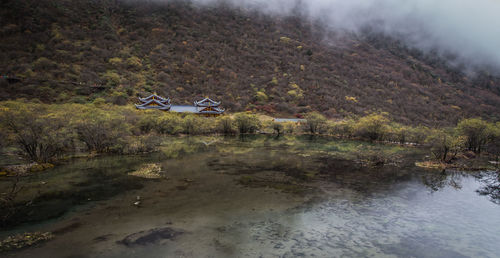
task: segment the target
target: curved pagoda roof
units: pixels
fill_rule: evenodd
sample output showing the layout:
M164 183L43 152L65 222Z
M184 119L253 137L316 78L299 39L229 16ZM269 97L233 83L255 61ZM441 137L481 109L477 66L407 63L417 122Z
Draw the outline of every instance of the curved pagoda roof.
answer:
M170 104L170 99L168 98L164 98L155 94L151 94L151 95L145 98L140 98L139 96L139 100L144 103L154 99L160 101L162 103L166 104Z
M169 110L171 106L169 103L170 101L168 98L168 102L159 100L159 99L152 98L138 105L138 104L135 105L137 109L150 109Z
M222 103L221 102L217 102L207 97L202 100L198 101L194 101L194 105L200 107L207 107L212 106L210 107L218 106Z
M209 108L207 108L209 107L198 110L198 113L203 114L221 114L226 110L223 108L213 106Z

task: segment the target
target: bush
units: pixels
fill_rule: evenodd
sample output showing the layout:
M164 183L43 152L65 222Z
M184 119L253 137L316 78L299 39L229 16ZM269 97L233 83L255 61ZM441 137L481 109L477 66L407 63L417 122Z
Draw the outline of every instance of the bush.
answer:
M88 151L94 151L99 153L108 152L113 152L122 153L126 145L126 137L130 135L130 131L127 124L123 122L124 118L114 112L105 111L100 109L91 109L86 112L82 113L73 123L78 135L78 139L86 144Z
M405 126L400 124L394 123L389 128L387 139L388 140L392 142L397 142L401 144L404 144L409 141L411 137L412 129L411 127Z
M488 141L494 133L494 125L485 121L480 118L474 118L470 119L465 119L460 121L457 126L457 129L461 136L464 136L466 139L466 145L467 149L476 153L480 153L483 147Z
M257 116L252 114L243 113L239 113L235 115L235 122L238 129L239 133L243 134L248 133L254 133L261 128L261 123Z
M434 158L442 162L451 162L456 156L461 149L464 143L464 137L459 136L454 134L452 130L442 130L436 129L431 131L430 135L427 137L426 142L429 147Z
M49 59L44 57L39 57L33 64L33 68L37 71L48 71L57 69L57 63Z
M355 124L354 129L355 135L363 139L372 141L379 140L383 140L384 136L390 131L388 126L389 120L384 114L374 114L376 113L363 117Z
M328 133L339 137L344 137L349 138L353 136L354 124L356 123L352 120L348 119L349 120L344 120L332 122L329 122L327 125L328 129Z
M272 125L274 132L275 133L279 135L282 133L283 133L284 127L282 123L274 122L273 121Z
M66 126L67 124L66 116L58 114L50 114L46 109L44 105L36 104L25 105L24 103L14 102L6 102L0 110L0 129L6 132L8 141L18 146L23 156L32 161L40 163L46 163L60 156L74 148L73 141L74 132L71 127Z
M183 131L182 125L182 121L179 115L175 114L165 113L158 118L155 129L157 133L163 134L167 134L174 135L179 133Z
M183 133L190 135L200 134L203 130L204 123L203 118L193 114L189 114L184 117L182 123Z
M216 119L217 126L217 131L226 135L234 134L235 132L234 123L233 119L229 116L221 116Z
M133 56L127 59L127 65L130 67L135 67L139 68L143 66L142 65L141 59L135 56Z
M107 86L111 86L114 87L119 85L121 81L121 78L119 74L115 72L111 71L107 71L104 75L103 73L103 77L105 81Z
M326 122L327 121L325 117L319 113L317 112L309 112L311 113L307 113L304 117L306 120L305 127L305 131L314 134L322 132L325 128Z
M127 101L128 97L127 93L118 91L115 91L111 94L110 99L111 103L115 104L116 105L123 105L127 104Z

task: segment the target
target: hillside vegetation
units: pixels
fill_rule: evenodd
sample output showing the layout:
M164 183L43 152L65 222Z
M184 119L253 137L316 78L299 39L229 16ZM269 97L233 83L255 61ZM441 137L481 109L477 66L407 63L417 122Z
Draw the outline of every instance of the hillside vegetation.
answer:
M71 0L10 0L0 2L0 73L19 77L23 81L16 83L0 82L0 100L25 98L34 102L55 103L87 103L103 97L107 102L119 105L132 104L139 97L154 92L170 97L176 104L186 104L206 95L222 101L230 112L250 110L280 116L298 116L315 110L330 118L361 116L374 112L387 112L393 120L405 124L423 124L431 126L455 125L462 117L482 117L489 120L498 120L500 111L500 79L484 73L469 77L458 68L449 67L446 62L431 53L426 54L404 47L401 43L386 36L372 33L368 28L364 34L335 33L327 31L317 24L305 21L299 17L271 17L250 11L238 10L223 6L200 8L184 2L156 3L147 2ZM95 84L104 86L100 88L90 87Z

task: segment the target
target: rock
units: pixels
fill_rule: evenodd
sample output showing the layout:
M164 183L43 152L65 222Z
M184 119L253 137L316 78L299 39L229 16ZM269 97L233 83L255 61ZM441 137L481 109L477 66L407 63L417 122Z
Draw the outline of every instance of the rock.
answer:
M185 232L181 230L177 230L167 227L163 228L159 228L151 229L147 231L142 231L128 235L122 240L116 243L122 244L128 247L134 247L132 246L143 245L141 246L152 244L156 244L163 240L173 240L180 235L181 235Z

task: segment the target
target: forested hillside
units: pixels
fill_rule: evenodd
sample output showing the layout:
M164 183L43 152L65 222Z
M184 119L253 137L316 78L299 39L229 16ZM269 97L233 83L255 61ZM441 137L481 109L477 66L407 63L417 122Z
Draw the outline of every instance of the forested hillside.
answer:
M481 116L488 119L498 120L500 111L500 79L484 72L471 76L434 55L407 48L395 39L369 31L358 34L328 32L319 25L297 17L271 17L253 11L237 10L226 6L199 7L183 2L166 3L81 0L12 0L0 2L0 74L19 77L21 82L10 83L6 80L0 81L0 100L23 98L46 103L91 102L98 98L120 105L134 103L137 97L154 92L170 97L174 103L184 104L206 95L222 101L229 111L251 110L281 116L296 116L311 111L318 111L331 118L339 118L379 111L388 112L394 120L408 124L420 123L436 126L455 124L461 117Z

